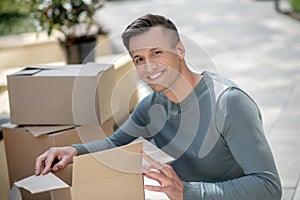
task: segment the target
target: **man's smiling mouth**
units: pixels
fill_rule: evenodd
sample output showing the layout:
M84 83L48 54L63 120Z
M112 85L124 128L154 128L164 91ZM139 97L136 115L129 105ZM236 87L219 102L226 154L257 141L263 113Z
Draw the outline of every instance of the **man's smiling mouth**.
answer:
M151 81L153 81L159 78L163 73L163 71L161 71L148 77Z

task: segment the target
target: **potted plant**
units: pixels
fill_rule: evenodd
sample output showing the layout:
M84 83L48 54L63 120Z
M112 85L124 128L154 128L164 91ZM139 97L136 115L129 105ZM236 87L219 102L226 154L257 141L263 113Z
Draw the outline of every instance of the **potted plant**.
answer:
M102 0L31 0L31 14L36 20L37 31L46 30L49 36L53 33L53 30L57 30L59 34L58 39L66 54L66 62L69 64L74 64L81 63L84 61L94 61L95 53L93 50L97 43L98 35L106 33L100 24L95 18L95 13L103 7L104 1Z
M300 13L300 0L290 0L290 3L293 11L299 13Z

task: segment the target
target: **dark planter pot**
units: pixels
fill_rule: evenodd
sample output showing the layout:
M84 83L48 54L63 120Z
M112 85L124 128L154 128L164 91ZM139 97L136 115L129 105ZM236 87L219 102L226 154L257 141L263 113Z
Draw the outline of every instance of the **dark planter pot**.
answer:
M97 37L90 37L88 38L81 38L74 40L66 42L61 42L61 46L62 46L65 53L66 61L67 64L80 64L90 62L94 62L95 60L95 48L97 44Z

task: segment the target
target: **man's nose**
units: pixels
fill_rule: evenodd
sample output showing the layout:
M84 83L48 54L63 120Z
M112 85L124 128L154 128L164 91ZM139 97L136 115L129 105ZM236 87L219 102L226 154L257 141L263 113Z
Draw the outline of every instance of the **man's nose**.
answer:
M156 68L157 64L150 59L145 59L145 68L147 72L151 72Z

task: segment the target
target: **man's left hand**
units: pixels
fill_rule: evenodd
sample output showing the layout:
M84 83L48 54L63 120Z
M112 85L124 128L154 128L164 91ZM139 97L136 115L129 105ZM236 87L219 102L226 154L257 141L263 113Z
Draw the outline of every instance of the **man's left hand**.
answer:
M143 172L145 176L156 181L161 185L159 186L145 185L145 189L156 192L162 192L166 194L169 198L171 200L183 200L183 194L184 186L182 182L179 178L174 170L171 166L166 164L162 164L157 161L153 160L150 156L145 153L142 154L145 159L145 160L149 162L149 165L144 165L143 168Z

